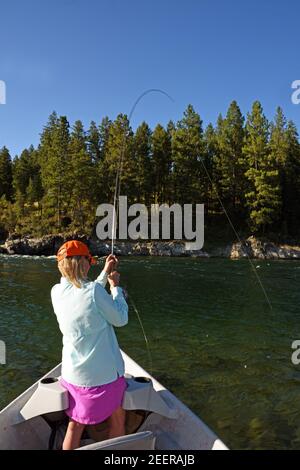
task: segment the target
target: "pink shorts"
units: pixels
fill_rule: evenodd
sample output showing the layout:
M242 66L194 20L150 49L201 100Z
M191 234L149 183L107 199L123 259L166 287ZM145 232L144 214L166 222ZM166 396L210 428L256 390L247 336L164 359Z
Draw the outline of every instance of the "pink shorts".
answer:
M99 386L91 387L82 387L70 384L62 378L60 380L61 385L69 391L69 407L65 412L71 419L79 423L88 425L97 424L104 421L113 414L114 411L122 405L123 398L127 385L125 378L123 376L110 383Z

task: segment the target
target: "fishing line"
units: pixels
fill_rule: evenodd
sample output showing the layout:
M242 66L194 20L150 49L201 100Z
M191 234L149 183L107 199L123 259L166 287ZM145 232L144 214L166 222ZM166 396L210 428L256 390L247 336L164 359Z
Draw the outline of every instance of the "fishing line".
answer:
M131 296L130 297L127 291L128 300L129 299L134 310L136 314L140 324L144 337L147 348L148 359L149 363L149 368L150 374L152 377L153 373L153 361L149 343L143 326L142 321L139 314L138 310Z
M111 245L111 254L114 254L114 248L116 236L116 231L117 223L119 212L119 201L121 185L121 178L123 169L124 153L125 155L127 137L126 132L126 126L124 129L120 155L116 174L115 183L114 195L113 202L113 218L112 222ZM144 338L146 345L149 363L150 374L152 377L153 371L153 361L149 343L142 321L137 308L131 296L126 289L127 298L129 299L135 313L138 319ZM169 94L164 91L160 89L148 89L141 94L136 100L133 105L130 111L128 119L128 131L130 127L130 122L133 114L138 104L147 94L154 93L159 93L164 95L168 98L173 102L174 102L173 98Z
M207 176L215 193L224 213L237 239L241 245L242 246L244 245L243 244L239 235L221 199L217 190L207 169L204 163L202 158L200 158L200 160ZM273 308L270 300L265 289L256 269L249 255L246 250L246 255L251 267L262 290L265 298L271 310L273 310Z

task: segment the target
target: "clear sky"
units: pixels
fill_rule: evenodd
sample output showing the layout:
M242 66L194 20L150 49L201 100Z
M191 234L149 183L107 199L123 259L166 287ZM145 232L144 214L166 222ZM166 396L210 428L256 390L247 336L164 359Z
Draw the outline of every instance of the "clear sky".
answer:
M53 109L68 117L71 123L80 118L87 127L92 119L98 123L105 114L114 119L119 112L128 113L137 96L148 88L162 88L174 98L174 103L161 95L147 95L133 115L132 124L134 128L144 119L153 127L158 123L166 124L169 119L179 120L188 103L192 103L206 125L211 121L215 123L219 113L225 113L230 102L235 98L245 114L254 100L259 99L268 118L272 118L278 104L282 107L287 117L294 120L300 130L300 106L291 103L291 83L300 78L299 46L300 42L300 0L53 0L1 0L0 5L0 79L7 83L7 103L0 106L0 147L6 145L13 156L31 144L37 145L41 131Z

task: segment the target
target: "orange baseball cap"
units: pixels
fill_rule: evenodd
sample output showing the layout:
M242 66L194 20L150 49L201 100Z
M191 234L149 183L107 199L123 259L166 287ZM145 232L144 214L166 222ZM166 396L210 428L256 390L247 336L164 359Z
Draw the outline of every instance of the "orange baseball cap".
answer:
M58 262L67 257L76 256L83 256L88 257L91 264L96 264L97 260L91 255L88 248L86 244L77 240L72 240L63 244L59 249L57 253L57 260Z

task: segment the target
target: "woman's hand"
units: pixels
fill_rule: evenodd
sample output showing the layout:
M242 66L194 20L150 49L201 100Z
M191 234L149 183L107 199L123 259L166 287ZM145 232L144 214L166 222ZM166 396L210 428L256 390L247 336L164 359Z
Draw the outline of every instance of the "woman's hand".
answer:
M110 285L110 288L118 286L119 284L120 275L119 272L115 271L112 272L112 273L108 275L108 281Z
M118 260L115 255L110 254L106 259L105 263L104 270L107 274L110 274L116 267L118 263Z

